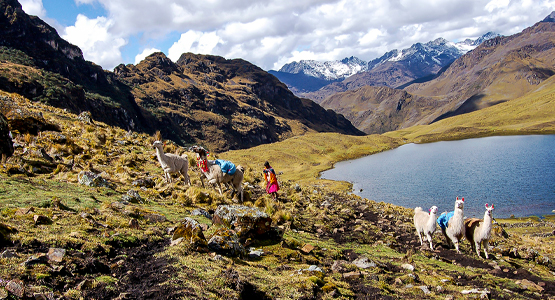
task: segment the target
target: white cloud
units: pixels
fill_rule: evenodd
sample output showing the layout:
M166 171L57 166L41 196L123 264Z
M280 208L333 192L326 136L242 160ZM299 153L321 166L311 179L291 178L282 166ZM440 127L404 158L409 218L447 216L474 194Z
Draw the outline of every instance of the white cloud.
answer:
M358 0L213 0L209 1L187 0L75 0L78 8L88 5L101 5L108 14L103 18L80 20L65 32L71 41L82 48L86 58L108 68L113 67L122 56L120 50L131 51L124 56L134 58L143 49L152 47L163 50L173 60L177 60L183 52L219 55L228 58L242 58L266 69L278 69L286 62L302 59L341 59L348 56L356 56L366 61L381 56L387 51L409 47L416 42L427 42L441 36L451 41L469 37L476 37L490 31L506 35L515 33L541 20L555 9L555 0L374 0L370 1ZM139 38L136 50L130 46L122 47L131 36ZM38 0L21 0L29 2L42 3Z
M62 37L72 43L80 47L83 52L85 59L92 61L106 68L111 69L123 62L120 48L127 43L125 39L113 34L110 30L113 25L113 21L103 17L98 17L94 19L90 19L83 15L78 15L74 26L70 26L65 29L65 33Z
M22 6L23 10L28 14L37 16L41 18L45 18L46 12L43 5L42 0L21 0L19 1Z
M154 48L148 48L139 54L135 56L135 60L134 63L135 65L139 63L152 53L161 52L161 50Z
M496 9L500 9L505 8L509 5L510 0L493 0L486 4L485 9L486 10L491 13L493 11Z
M198 31L189 30L185 33L181 35L180 39L169 48L168 53L168 57L174 61L177 61L182 54L188 52L204 54L212 54L214 49L218 44L223 42L220 38L215 32L211 32L205 33Z
M387 34L386 33L379 29L375 28L371 28L370 30L359 39L359 44L362 46L370 46L377 42L379 38L384 36Z

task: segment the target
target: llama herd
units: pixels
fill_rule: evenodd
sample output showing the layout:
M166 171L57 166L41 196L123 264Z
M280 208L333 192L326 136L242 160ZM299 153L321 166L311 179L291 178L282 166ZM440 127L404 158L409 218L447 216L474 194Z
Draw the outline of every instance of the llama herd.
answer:
M427 214L421 207L415 207L413 221L422 246L423 244L422 234L428 240L431 250L434 250L432 242L432 236L438 225L450 246L454 246L457 253L461 253L459 249L459 243L465 237L470 243L473 250L480 256L480 249L482 245L486 259L489 258L487 253L492 226L494 205L485 205L486 211L483 219L471 218L465 219L463 214L464 200L457 197L455 203L454 211L442 213L438 218L438 206L432 206ZM208 152L200 146L192 146L188 150L197 154L197 164L202 175L200 177L203 188L205 178L210 185L215 185L222 195L221 184L230 184L236 192L240 194L240 201L243 202L243 189L242 185L244 170L241 166L236 166L229 161L219 160L208 160ZM184 177L187 184L191 185L188 173L189 160L187 156L164 153L162 141L155 141L153 146L156 150L156 155L163 170L166 182L171 183L171 174L179 173Z
M197 146L191 146L188 151L197 153L197 159L201 174L200 179L204 188L204 177L211 184L218 188L220 195L224 194L222 193L221 184L231 184L235 191L240 194L240 201L243 202L243 189L242 185L244 168L240 166L236 166L229 161L221 160L207 160L208 153L204 148ZM190 186L190 180L188 173L189 160L187 155L183 154L181 156L169 153L164 153L162 141L154 141L153 146L156 150L156 155L163 171L166 182L172 183L171 174L181 174L184 178L186 183Z
M464 206L464 198L460 199L457 196L454 211L442 213L438 218L437 213L438 209L436 206L432 206L429 213L424 212L421 207L416 207L413 221L422 246L423 240L421 234L424 234L430 245L430 249L433 250L432 240L432 236L438 226L438 224L448 244L455 247L456 252L460 254L459 244L463 237L467 239L471 245L473 251L476 251L477 255L480 256L480 249L482 245L485 256L488 260L488 250L492 227L494 206L485 204L486 211L483 219L471 218L464 218L463 210Z

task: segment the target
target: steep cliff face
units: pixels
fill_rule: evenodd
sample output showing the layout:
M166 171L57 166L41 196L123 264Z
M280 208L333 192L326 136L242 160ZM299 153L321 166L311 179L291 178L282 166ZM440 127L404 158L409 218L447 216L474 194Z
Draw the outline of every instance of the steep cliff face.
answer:
M152 112L156 122L164 125L158 127L164 135L189 143L199 143L220 151L230 149L247 148L261 144L274 142L310 131L331 131L349 134L362 134L348 120L332 111L328 111L311 101L298 99L277 79L254 65L240 59L228 60L221 57L185 53L175 64L162 53L155 53L136 65L120 65L114 70L118 79L133 87L132 92L140 106ZM177 132L176 128L183 129Z
M94 119L124 128L153 133L159 129L165 139L171 139L182 145L195 143L204 145L215 151L245 148L277 141L310 131L329 131L350 134L363 134L342 116L327 110L312 102L295 97L286 87L273 76L243 60L227 60L221 57L184 54L175 64L162 53L153 54L137 65L119 65L112 74L91 62L85 61L79 48L62 39L53 28L36 17L26 15L16 0L0 0L0 89L21 94L30 99L43 102L75 112L90 111Z
M130 95L127 87L114 81L110 72L106 72L99 66L84 60L82 52L77 46L71 44L60 37L56 30L37 17L27 15L22 9L20 3L15 0L0 0L0 63L2 67L0 73L0 89L21 94L31 99L44 102L52 105L69 109L76 113L83 111L90 111L95 119L103 121L109 124L131 129L142 129L135 126L142 118L140 111Z

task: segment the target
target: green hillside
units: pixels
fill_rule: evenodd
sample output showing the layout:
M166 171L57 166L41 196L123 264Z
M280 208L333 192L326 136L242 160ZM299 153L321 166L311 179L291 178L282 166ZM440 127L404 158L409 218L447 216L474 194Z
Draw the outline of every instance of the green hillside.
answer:
M449 118L427 125L414 126L406 129L386 133L385 136L403 138L411 142L419 143L458 139L497 135L544 134L555 134L555 78L551 77L538 86L536 90L524 96L490 107L473 112Z
M18 95L1 92L0 107L9 111L15 107L29 115L42 113L43 121L60 131L44 131L37 134L23 133L24 127L12 128L17 145L14 155L2 162L0 172L0 298L5 299L396 299L473 299L477 297L496 299L555 299L553 220L533 218L502 220L494 228L489 259L477 256L465 240L461 245L462 255L448 248L441 234L434 235L435 252L420 244L412 224L412 210L358 197L347 192L349 185L320 180L318 174L336 162L390 149L404 143L404 139L379 135L356 137L330 133L307 134L277 143L222 153L211 153L211 157L226 158L245 167L245 205L267 213L277 234L244 240L245 248L257 250L253 255L228 256L212 251L201 251L184 241L171 246L172 236L170 231L189 217L199 222L207 239L213 237L222 227L203 215L192 214L195 209L203 209L212 214L218 206L237 203L228 190L222 197L214 189L201 187L193 153L166 140L165 152L189 155L191 187L177 177L172 184L166 183L152 147L154 137L91 121L60 109L33 102ZM264 160L270 161L277 171L281 186L277 202L265 193L261 171ZM78 183L83 170L101 175L104 186L89 187ZM154 185L140 187L134 182L149 179ZM64 251L62 258L52 256L51 251ZM534 116L535 125L548 122ZM9 121L20 115L7 113ZM128 198L133 190L140 196Z

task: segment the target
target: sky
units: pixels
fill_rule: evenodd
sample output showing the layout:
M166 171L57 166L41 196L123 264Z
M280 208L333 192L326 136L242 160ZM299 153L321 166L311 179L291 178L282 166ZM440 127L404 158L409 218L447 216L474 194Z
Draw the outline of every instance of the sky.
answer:
M504 35L512 35L542 20L555 9L555 0L131 0L19 0L25 12L39 17L57 30L61 37L82 49L85 59L93 62L110 71L120 64L137 64L147 56L155 52L162 52L175 62L184 53L208 54L221 56L229 59L242 58L266 70L278 70L286 63L303 60L331 61L353 56L366 61L377 58L394 49L405 49L418 42L424 43L440 37L455 42L470 38L476 38L490 31Z

